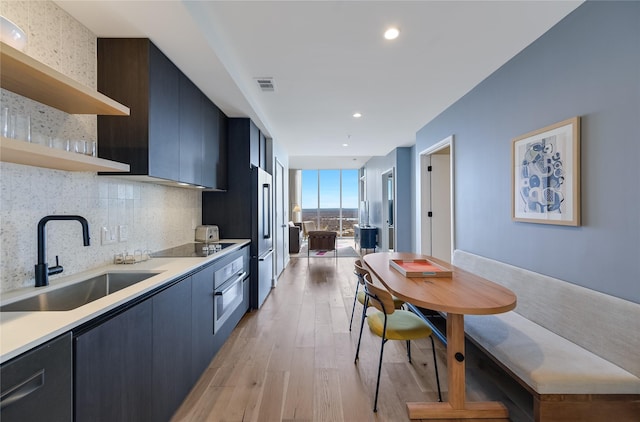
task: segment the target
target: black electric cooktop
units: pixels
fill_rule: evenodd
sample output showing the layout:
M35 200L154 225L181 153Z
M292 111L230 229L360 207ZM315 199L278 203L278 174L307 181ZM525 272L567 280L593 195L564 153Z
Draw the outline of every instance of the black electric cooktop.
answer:
M216 242L214 243L190 243L175 247L152 253L152 257L204 257L212 255L219 252L228 247L235 245L235 243Z

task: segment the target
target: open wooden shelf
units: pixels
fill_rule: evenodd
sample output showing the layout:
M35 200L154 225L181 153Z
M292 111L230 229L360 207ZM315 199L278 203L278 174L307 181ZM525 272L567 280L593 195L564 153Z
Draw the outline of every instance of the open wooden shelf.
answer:
M129 108L51 68L4 43L0 42L0 87L71 114L120 115L129 116Z
M127 164L121 163L94 157L47 147L42 145L30 143L8 138L0 137L0 161L47 168L71 171L112 172L128 172L131 167Z

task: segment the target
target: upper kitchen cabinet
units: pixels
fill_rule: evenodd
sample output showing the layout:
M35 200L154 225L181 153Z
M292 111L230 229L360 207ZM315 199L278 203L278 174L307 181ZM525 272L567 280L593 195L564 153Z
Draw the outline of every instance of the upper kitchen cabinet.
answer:
M204 96L203 111L204 139L212 140L203 143L203 154L205 165L203 165L202 171L203 185L216 187L220 190L226 190L228 186L227 147L228 149L228 117L215 105Z
M98 86L101 91L130 105L130 117L98 116L98 156L128 163L132 166L129 172L118 174L134 176L139 180L173 184L177 182L195 186L222 190L226 189L226 116L161 52L149 39L114 39L100 38L98 42Z
M269 171L267 167L267 138L249 118L230 118L228 121L228 134L230 153L229 158L234 162L246 167L255 166L263 169Z

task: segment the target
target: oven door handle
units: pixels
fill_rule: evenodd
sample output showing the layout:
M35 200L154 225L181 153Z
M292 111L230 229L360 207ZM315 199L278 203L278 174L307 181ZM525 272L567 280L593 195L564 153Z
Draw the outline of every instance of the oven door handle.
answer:
M243 279L244 279L247 274L246 272L243 272L238 275L234 281L227 282L227 287L224 288L224 290L216 291L215 290L214 295L219 296L223 295L232 288L239 282Z

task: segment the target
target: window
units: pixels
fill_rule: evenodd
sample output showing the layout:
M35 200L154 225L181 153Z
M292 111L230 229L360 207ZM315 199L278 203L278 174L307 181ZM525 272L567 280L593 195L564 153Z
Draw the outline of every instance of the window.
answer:
M304 221L315 221L319 228L338 232L339 237L351 237L355 234L353 226L358 222L358 186L359 180L358 170L302 170L302 217Z

